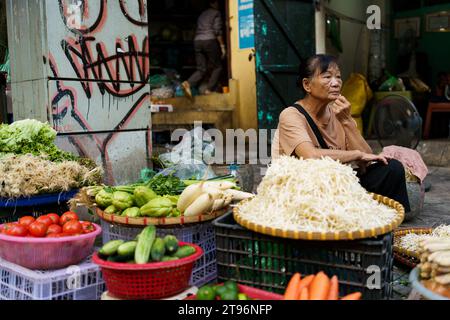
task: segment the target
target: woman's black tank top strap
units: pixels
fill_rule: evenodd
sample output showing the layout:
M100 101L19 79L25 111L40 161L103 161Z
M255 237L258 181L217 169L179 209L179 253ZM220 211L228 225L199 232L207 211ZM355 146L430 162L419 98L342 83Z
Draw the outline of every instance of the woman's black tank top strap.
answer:
M322 149L329 149L329 148L322 135L319 129L312 118L311 117L308 113L300 104L296 103L295 102L294 106L300 113L304 115L309 125L313 131Z

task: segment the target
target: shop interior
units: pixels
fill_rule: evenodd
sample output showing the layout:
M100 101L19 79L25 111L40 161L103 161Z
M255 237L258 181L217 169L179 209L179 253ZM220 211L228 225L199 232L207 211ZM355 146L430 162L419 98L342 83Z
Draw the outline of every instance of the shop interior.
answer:
M150 1L148 8L150 22L149 26L151 75L150 81L152 89L152 100L156 102L161 99L185 96L179 83L188 79L196 69L196 62L194 48L194 40L197 22L200 15L203 11L209 8L209 0L188 0L178 1L166 0L164 1ZM223 87L227 87L230 76L228 65L229 58L225 57L222 62L223 68L217 85L214 91L219 93L223 91ZM227 33L227 7L225 1L219 1L222 20L224 41L229 49L229 37ZM194 96L204 94L207 79L209 74L207 73L202 82L191 90ZM230 50L227 50L229 56Z

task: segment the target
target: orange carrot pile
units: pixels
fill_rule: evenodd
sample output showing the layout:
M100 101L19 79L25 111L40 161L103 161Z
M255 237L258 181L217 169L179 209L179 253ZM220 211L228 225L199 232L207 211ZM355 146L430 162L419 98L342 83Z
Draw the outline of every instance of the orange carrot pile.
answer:
M302 280L300 273L295 273L290 280L284 294L284 300L360 300L363 295L359 292L355 292L339 299L339 284L338 277L334 275L331 279L322 271L314 275L305 276Z

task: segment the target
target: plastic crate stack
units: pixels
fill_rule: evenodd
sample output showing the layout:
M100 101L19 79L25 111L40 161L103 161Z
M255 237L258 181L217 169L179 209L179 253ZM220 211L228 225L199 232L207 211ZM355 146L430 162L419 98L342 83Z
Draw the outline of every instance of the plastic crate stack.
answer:
M162 237L168 234L176 236L179 241L197 244L205 251L202 258L195 263L190 281L190 285L198 287L216 280L217 276L216 251L216 242L215 229L211 222L204 222L202 223L191 224L173 228L163 227L157 227L157 235ZM133 240L142 230L142 228L124 227L116 225L112 225L102 220L101 222L103 241L105 243L111 240L121 239L126 241Z
M93 264L90 258L79 264L58 270L41 271L31 270L9 262L0 258L0 300L99 300L105 288L100 269L97 265Z
M0 300L99 300L102 294L105 290L105 286L99 266L91 262L90 258L76 265L57 270L31 270L0 258ZM41 195L29 198L16 200L0 199L0 224L17 221L21 216L30 215L36 217L52 212L61 214L69 209L66 201L73 197L78 190L73 190L69 192L58 194Z
M363 299L370 300L390 299L392 295L393 267L393 237L391 232L376 238L350 241L314 241L290 240L262 235L243 228L236 223L231 213L216 219L213 223L216 229L217 249L218 281L235 280L242 284L278 293L283 293L290 278L295 272L299 272L303 275L315 274L320 271L324 271L329 276L336 275L340 283L341 296L358 291L363 294Z

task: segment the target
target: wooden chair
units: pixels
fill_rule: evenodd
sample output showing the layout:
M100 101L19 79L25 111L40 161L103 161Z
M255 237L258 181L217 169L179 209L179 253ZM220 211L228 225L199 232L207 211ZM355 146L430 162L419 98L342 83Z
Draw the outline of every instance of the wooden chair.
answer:
M450 102L430 102L428 105L424 133L424 139L428 139L429 137L431 126L432 114L436 112L442 113L443 112L450 112Z

